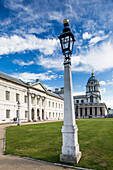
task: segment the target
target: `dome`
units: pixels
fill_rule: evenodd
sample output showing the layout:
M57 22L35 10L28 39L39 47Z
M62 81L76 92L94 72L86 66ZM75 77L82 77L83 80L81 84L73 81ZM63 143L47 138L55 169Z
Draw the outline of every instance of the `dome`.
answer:
M97 79L94 75L94 72L92 70L92 75L88 80L87 84L89 84L91 82L95 82L96 84L100 84L99 83Z

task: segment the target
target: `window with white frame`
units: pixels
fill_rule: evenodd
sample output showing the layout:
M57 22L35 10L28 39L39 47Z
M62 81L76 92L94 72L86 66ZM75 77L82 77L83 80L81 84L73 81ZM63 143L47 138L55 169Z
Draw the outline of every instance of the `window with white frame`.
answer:
M28 111L25 111L25 118L29 117L28 116Z
M10 110L6 110L6 118L10 118Z
M63 104L61 104L61 109L63 109Z
M41 99L37 98L37 105L39 105L39 100Z
M51 106L51 102L49 100L49 108Z
M34 104L34 97L31 97L31 103Z
M52 107L54 107L54 102L52 102Z
M51 118L51 112L49 112L49 118Z
M20 94L16 93L16 102L20 101L19 100L19 95Z
M8 91L6 91L6 100L10 100L10 92Z
M44 98L42 101L42 106L44 106Z
M24 99L24 103L28 103L28 98L25 94Z

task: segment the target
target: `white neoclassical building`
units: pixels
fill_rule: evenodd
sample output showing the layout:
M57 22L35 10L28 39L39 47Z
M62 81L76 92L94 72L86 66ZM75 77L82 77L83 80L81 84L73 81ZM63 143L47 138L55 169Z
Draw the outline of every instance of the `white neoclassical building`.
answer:
M75 113L77 118L101 118L99 117L105 118L103 117L107 116L107 108L106 104L101 102L101 97L100 88L99 90L100 86L99 83L97 79L94 75L94 73L92 70L92 74L91 76L88 80L86 87L86 95L84 95L74 96Z
M18 108L17 103L19 100L20 104L20 117L21 121L33 121L44 120L59 119L63 119L64 105L64 99L60 95L56 94L50 90L47 90L41 82L37 79L35 83L26 83L21 80L0 72L0 123L5 123L14 121L13 120L13 119L18 117Z

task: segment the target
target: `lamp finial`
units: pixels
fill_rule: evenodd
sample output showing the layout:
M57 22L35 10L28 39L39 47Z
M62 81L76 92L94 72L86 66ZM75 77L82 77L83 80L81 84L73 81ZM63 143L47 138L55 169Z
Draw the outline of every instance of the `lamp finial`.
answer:
M63 22L64 27L69 26L69 19L64 19Z

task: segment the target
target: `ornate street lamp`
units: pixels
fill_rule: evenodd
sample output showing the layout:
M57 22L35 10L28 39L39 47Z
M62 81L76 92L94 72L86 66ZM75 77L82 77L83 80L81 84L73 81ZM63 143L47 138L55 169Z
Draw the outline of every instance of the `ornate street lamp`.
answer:
M60 156L60 161L65 162L74 163L78 163L81 157L81 152L79 151L78 136L78 130L75 119L75 115L73 97L72 79L71 72L71 56L75 39L74 40L74 36L72 33L70 28L69 27L69 20L67 19L63 20L64 28L61 34L58 38L60 39L61 46L62 48L62 52L65 57L64 62L64 124L62 128L63 144L62 149L62 153Z
M21 125L20 114L20 103L19 100L17 104L18 106L18 121L17 126L20 126Z
M68 59L69 59L72 53L74 42L75 41L74 36L72 33L70 28L69 27L69 21L70 20L66 19L63 21L64 27L64 28L61 34L58 38L60 39L61 46L63 55L65 55L65 58Z

